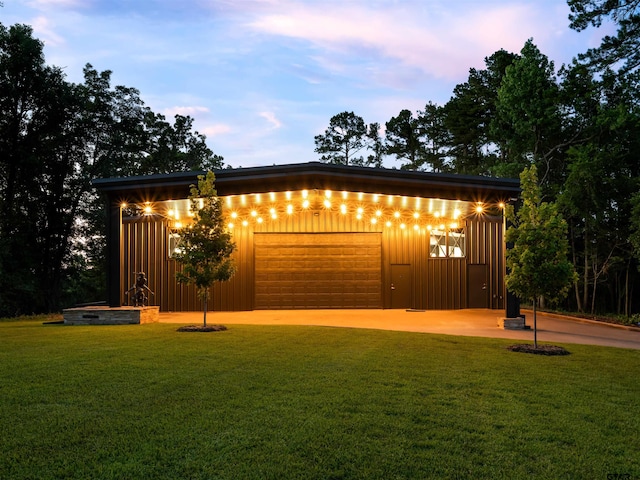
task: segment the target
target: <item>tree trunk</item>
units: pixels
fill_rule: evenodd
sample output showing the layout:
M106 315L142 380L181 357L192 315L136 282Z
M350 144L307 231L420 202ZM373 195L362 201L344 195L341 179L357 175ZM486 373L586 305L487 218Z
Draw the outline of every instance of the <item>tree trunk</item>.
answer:
M533 314L534 334L534 349L538 349L537 340L537 308L536 310L537 302L537 298L533 298Z
M630 302L629 301L629 277L630 263L630 259L627 264L625 279L625 294L624 307L625 311L624 313L627 318L630 316L629 307Z
M203 321L203 325L206 329L207 323L206 319L207 315L207 308L208 294L208 290L205 290L205 292L203 298L203 303L204 307L203 312L204 310Z
M579 281L576 279L574 282L574 291L578 313L583 311L583 307L580 296L579 285ZM577 271L577 259L575 241L574 231L572 227L571 232L571 237L572 263Z
M597 291L598 276L594 274L593 283L592 295L591 304L591 314L593 315L595 311L596 289ZM595 273L595 269L594 267L594 271Z
M583 299L582 303L584 309L586 307L588 300L588 287L589 283L588 280L589 264L588 255L587 236L585 231L585 238L584 261L583 285Z

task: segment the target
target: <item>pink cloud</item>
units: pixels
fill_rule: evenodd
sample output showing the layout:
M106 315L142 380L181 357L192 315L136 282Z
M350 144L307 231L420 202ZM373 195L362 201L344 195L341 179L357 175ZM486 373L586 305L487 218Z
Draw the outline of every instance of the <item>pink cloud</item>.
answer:
M213 137L226 134L231 132L232 128L228 125L224 124L213 124L207 126L199 131L207 137Z
M52 22L47 18L43 16L39 16L30 21L34 31L41 40L48 46L59 46L65 44L65 39L60 35L55 32Z
M466 75L470 66L483 66L483 59L501 48L516 52L520 50L527 38L534 37L546 26L542 19L538 19L533 7L525 4L484 5L472 6L463 11L448 15L437 9L430 2L420 9L416 8L406 11L398 8L372 9L364 4L352 3L341 4L333 3L330 8L322 5L289 5L287 9L262 15L248 25L253 29L263 33L305 40L317 46L324 52L325 64L335 63L334 69L346 68L334 54L352 54L360 51L397 62L404 66L415 68L433 77L451 79Z
M197 115L208 114L210 110L206 107L202 106L175 106L163 110L163 114L168 118L172 118L176 115L189 116L195 118Z

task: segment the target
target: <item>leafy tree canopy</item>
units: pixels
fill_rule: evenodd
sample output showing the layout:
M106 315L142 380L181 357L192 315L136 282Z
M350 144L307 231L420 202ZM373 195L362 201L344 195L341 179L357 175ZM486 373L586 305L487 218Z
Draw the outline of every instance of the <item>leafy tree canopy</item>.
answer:
M605 20L609 19L617 25L618 29L615 35L607 35L603 38L599 47L589 49L586 53L579 55L579 59L596 69L601 70L621 63L622 71L631 71L637 69L640 65L640 50L637 46L640 42L640 0L567 0L571 11L569 18L571 22L570 26L577 31L581 31L591 26L600 27Z
M571 285L577 278L572 264L567 258L568 252L567 224L559 213L555 204L541 201L536 166L532 166L524 169L520 176L522 192L522 204L516 213L511 205L507 206L506 217L513 224L506 231L505 241L513 245L507 252L506 264L508 273L505 278L506 288L520 298L531 301L534 313L534 343L537 349L537 333L536 308L538 300L542 297L551 301L556 301L565 297Z
M321 154L321 161L334 164L351 165L364 165L365 161L362 151L372 146L374 147L374 154L368 157L366 163L380 163L380 154L375 147L379 144L378 133L379 126L376 122L367 127L362 117L346 111L331 117L329 126L324 134L315 136L315 152Z
M540 189L538 185L536 166L526 167L520 176L522 189L522 203L516 213L511 205L507 207L507 218L513 225L506 231L506 241L514 245L507 253L507 267L509 272L506 277L507 288L521 298L534 301L543 296L550 300L558 300L565 297L575 276L572 264L567 259L568 248L567 225L554 203L541 202Z
M104 285L104 205L90 183L96 177L139 175L222 167L222 158L213 154L206 144L204 136L192 131L193 119L177 115L173 124L144 105L136 88L110 85L110 71L98 72L89 64L84 69L84 82L79 84L68 83L61 69L46 64L41 41L33 37L32 28L26 25L15 25L8 28L0 23L0 292L0 316L56 311L72 303L102 300L102 292L94 285Z
M504 156L505 163L496 168L498 175L516 177L525 166L532 164L540 165L544 162L544 175L548 174L550 168L549 161L557 145L561 132L561 123L558 87L555 76L554 65L535 45L532 40L528 40L521 51L521 55L507 67L497 96L496 113L492 125L492 137L500 140L506 151Z

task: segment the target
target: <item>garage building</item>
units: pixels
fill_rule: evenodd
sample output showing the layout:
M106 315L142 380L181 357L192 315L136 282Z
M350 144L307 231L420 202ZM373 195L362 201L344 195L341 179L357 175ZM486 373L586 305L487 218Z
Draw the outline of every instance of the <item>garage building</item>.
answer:
M368 308L435 309L485 308L512 310L518 308L514 298L507 299L504 285L505 257L503 206L517 198L520 190L518 180L312 163L222 170L216 171L216 188L223 203L227 227L232 233L237 246L234 254L237 270L232 280L213 286L212 296L213 310ZM133 283L135 272L145 271L154 296L150 300L163 311L196 311L202 308L193 288L176 283L175 274L179 266L171 256L180 243L180 229L189 222L189 189L203 171L95 180L93 185L106 196L108 208L108 303L113 307L126 304L125 290Z

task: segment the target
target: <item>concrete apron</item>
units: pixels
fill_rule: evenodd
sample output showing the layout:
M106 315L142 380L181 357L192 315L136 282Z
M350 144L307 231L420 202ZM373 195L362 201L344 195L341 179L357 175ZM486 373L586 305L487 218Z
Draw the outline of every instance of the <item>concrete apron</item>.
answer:
M504 317L504 311L484 309L409 311L404 310L261 310L238 312L207 312L207 323L228 325L239 324L264 325L307 325L333 327L360 328L455 335L511 339L533 342L533 330L505 330L498 327L498 318ZM537 337L540 344L570 343L609 346L621 348L640 349L640 329L618 328L587 320L576 320L565 317L538 313L537 326ZM202 323L203 312L160 312L159 321L165 323L195 324ZM533 327L532 313L525 311L527 325Z

